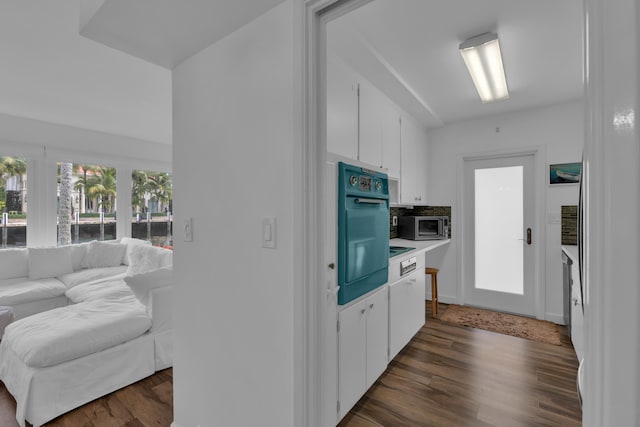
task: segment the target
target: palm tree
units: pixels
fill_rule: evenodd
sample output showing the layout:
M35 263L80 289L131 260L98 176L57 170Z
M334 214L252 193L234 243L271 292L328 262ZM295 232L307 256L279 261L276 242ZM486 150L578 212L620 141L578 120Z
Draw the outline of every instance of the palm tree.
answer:
M89 210L89 205L90 201L86 194L88 179L88 173L95 174L100 168L99 166L89 165L74 164L73 168L74 168L73 172L77 174L82 171L82 176L78 178L74 186L75 190L80 192L81 200L85 200L83 204L82 202L81 213L84 213Z
M163 205L168 206L172 199L172 182L170 174L164 172L155 174L149 176L149 183L148 188L150 194L155 201Z
M96 174L88 179L86 183L86 194L92 197L97 197L99 205L103 212L113 213L114 201L117 193L116 190L116 168L100 167Z
M59 199L58 232L58 244L62 245L71 244L71 216L72 194L72 173L73 165L70 163L60 163L60 176Z
M149 178L146 172L137 170L132 172L132 206L135 213L143 211L145 204L145 195L148 191L148 182Z

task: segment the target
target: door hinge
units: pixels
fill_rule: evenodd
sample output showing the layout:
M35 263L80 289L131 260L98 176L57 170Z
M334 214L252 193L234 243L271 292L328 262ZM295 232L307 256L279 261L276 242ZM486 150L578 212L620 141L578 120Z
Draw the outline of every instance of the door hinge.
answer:
M337 320L337 332L340 332L340 322L341 321Z
M387 350L387 362L391 361L390 360L390 347L388 347Z
M337 404L337 412L339 415L340 411L340 402L338 399Z

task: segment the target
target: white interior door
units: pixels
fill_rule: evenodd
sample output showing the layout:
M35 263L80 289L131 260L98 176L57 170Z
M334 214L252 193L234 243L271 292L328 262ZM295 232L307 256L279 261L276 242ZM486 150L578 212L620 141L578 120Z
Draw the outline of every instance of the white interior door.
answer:
M535 207L533 176L534 154L518 156L471 160L465 160L464 180L464 211L463 218L465 229L463 246L465 255L464 294L464 304L530 316L536 316L536 299L534 270L536 253L533 227Z

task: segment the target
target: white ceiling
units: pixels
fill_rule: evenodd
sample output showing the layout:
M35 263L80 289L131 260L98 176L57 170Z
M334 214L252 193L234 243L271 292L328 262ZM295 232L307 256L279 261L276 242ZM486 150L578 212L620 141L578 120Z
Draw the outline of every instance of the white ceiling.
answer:
M341 58L385 93L427 127L438 127L453 122L513 111L517 111L579 99L583 95L582 74L582 0L376 0L330 23L328 27L328 46L330 53ZM170 69L192 55L275 6L282 0L115 0L82 0L84 9L82 35ZM500 40L511 99L489 104L481 103L458 51L458 45L465 39L489 31L497 32Z
M345 61L428 127L436 127L458 121L559 103L580 98L583 94L582 63L582 0L375 0L362 7L330 23L328 27L328 50ZM511 99L489 104L481 103L458 51L459 44L465 39L489 31L498 32Z
M81 0L84 12L92 16L83 16L81 22L81 34L98 42L141 58L158 65L171 69L186 59L276 6L284 0L182 0Z

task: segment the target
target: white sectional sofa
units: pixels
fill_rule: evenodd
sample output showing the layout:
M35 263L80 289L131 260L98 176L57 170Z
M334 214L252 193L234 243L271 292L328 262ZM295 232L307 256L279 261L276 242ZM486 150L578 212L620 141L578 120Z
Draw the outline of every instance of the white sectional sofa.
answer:
M10 306L16 320L7 326L0 342L0 379L17 401L16 420L23 427L26 420L36 427L68 411L148 376L159 370L172 366L172 321L171 316L172 268L172 254L170 250L154 247L141 240L124 238L115 242L92 242L85 244L52 248L11 249L0 251L0 306Z

